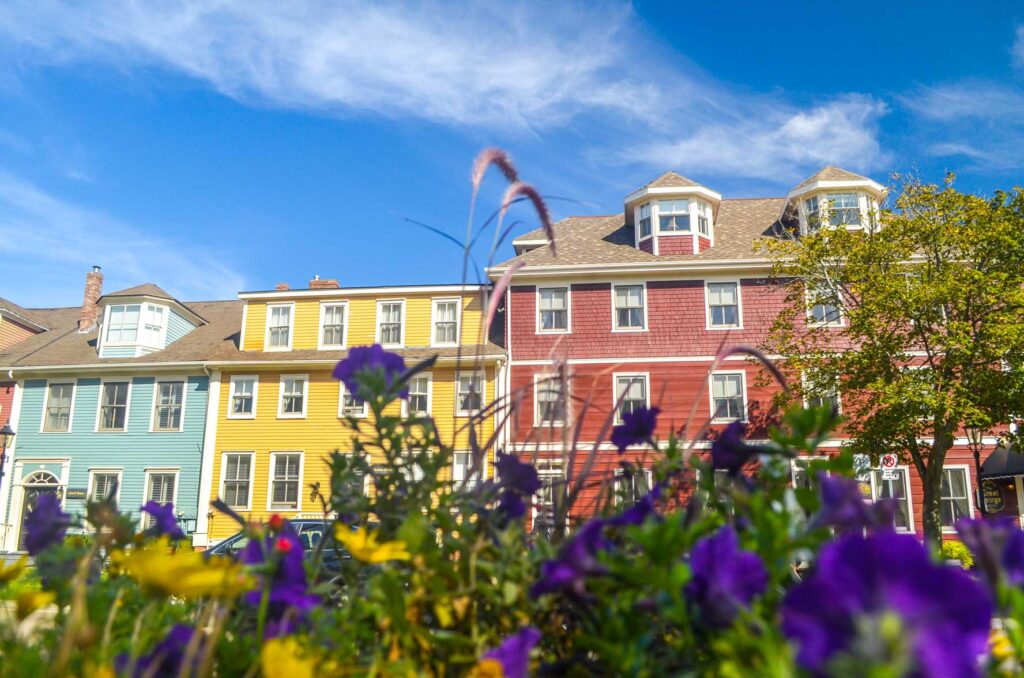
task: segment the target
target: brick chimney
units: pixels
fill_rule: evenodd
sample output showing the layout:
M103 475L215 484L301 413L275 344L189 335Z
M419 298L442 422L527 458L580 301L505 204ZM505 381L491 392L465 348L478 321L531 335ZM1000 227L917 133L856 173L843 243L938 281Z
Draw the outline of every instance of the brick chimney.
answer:
M96 327L100 310L97 303L102 294L103 275L99 266L93 266L91 271L86 274L83 302L78 322L78 333L87 333Z
M340 285L337 279L321 279L319 275L314 275L313 279L309 281L309 289L339 289Z
M290 283L282 282L275 285L275 289L278 291L285 291L290 290Z

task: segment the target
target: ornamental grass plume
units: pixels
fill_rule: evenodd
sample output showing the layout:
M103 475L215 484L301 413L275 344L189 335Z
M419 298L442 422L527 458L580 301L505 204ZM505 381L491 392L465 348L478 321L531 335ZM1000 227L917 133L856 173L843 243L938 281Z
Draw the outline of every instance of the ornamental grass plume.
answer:
M344 524L336 524L335 529L335 537L348 551L355 558L362 562L372 564L393 561L408 561L411 556L405 543L399 540L383 542L378 542L376 534L365 528L353 528Z
M253 581L245 572L241 564L227 557L204 558L200 553L189 551L172 551L167 537L163 537L152 544L133 550L124 558L123 565L127 573L145 589L158 595L188 598L233 598L253 587Z

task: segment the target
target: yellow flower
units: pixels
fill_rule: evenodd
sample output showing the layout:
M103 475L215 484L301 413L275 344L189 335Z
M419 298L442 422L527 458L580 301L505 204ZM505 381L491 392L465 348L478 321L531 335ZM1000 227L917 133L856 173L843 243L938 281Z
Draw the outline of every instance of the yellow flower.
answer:
M1000 630L993 630L990 635L990 639L991 653L994 659L999 662L1014 656L1014 648L1006 633Z
M251 588L252 582L244 572L242 565L226 557L213 557L206 559L200 553L183 551L171 552L167 538L163 538L151 547L132 551L123 561L126 571L145 588L157 593L188 598L211 597L234 597Z
M10 566L6 566L0 560L0 584L8 583L16 579L22 574L26 567L28 560L27 556L22 556L20 559L14 562Z
M56 602L56 594L48 591L27 591L18 595L16 602L16 615L19 620L23 620L36 610Z
M409 560L410 556L405 543L399 540L378 543L375 533L359 528L353 530L345 525L335 525L335 538L343 544L353 557L366 563L379 563L394 560Z
M314 676L315 664L311 658L302 656L301 649L298 643L292 636L274 638L265 642L261 650L260 659L264 678L310 678Z
M469 672L467 678L505 678L502 664L497 659L487 658L479 661Z
M116 674L112 666L108 665L96 665L89 663L85 665L84 678L116 678Z

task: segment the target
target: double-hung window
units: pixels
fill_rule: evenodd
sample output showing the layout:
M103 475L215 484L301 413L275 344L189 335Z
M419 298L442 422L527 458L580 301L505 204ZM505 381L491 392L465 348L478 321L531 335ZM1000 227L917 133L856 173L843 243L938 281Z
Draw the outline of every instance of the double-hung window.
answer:
M806 231L811 234L820 228L820 210L819 199L816 195L804 200L804 213L806 224Z
M253 465L253 453L226 453L223 458L223 471L222 498L225 503L232 508L240 510L249 510L251 493Z
M829 203L829 219L830 225L835 227L844 226L861 226L861 214L858 193L831 193L826 196Z
M618 407L616 419L621 422L624 415L648 406L648 376L644 374L634 374L630 375L615 375L615 396Z
M480 481L481 468L479 468L470 476L471 471L473 471L473 461L471 452L453 452L452 478L453 484L457 487L461 487L464 482L467 489L475 487Z
M697 210L698 233L702 236L710 238L710 208L708 204L703 202L696 202Z
M645 330L645 288L643 284L638 285L621 285L613 286L614 320L616 330Z
M156 502L161 505L168 505L174 503L177 472L147 472L147 485L146 500ZM148 529L153 526L155 522L155 518L147 512L144 524L144 528Z
M182 421L184 398L184 381L157 381L155 385L153 421L152 427L153 431L179 431L182 427Z
M640 240L652 236L652 228L651 203L644 203L637 208L637 220Z
M433 345L454 345L458 343L459 316L460 301L456 300L434 300L433 305Z
M230 382L230 397L228 418L255 418L256 409L258 378L254 376L232 376Z
M47 398L42 431L47 432L69 432L71 423L71 415L75 383L49 383L47 390Z
M105 342L109 344L126 344L135 343L137 339L141 305L137 304L111 306L109 311Z
M306 416L306 406L308 386L308 377L304 375L287 375L280 378L279 396L280 400L278 414L279 418L302 418Z
M662 200L658 202L659 222L659 232L688 232L691 230L689 209L689 200L683 199L678 200Z
M165 308L161 306L146 304L143 311L142 334L140 343L150 347L162 348L161 340L165 324Z
M291 329L293 308L292 304L268 305L267 333L266 344L268 349L287 350L291 348Z
M538 307L539 313L538 326L539 332L566 332L569 328L569 287L538 288Z
M298 510L302 453L272 453L270 504L269 510Z
M614 499L616 504L633 505L650 492L652 484L652 473L651 469L629 468L620 468L615 470L614 479L615 490Z
M739 284L735 282L707 282L708 328L740 328L739 291Z
M479 372L462 372L457 375L456 392L456 414L462 416L474 414L482 410L484 383L484 375Z
M837 382L833 379L826 379L820 375L806 374L804 379L805 399L806 406L810 408L818 408L827 407L838 413L841 409L841 399Z
M341 348L345 346L345 336L347 305L334 303L322 305L321 328L321 335L320 340L321 348Z
M809 309L809 322L814 325L835 326L842 325L842 310L837 300L827 290L810 289L808 293Z
M535 419L537 426L561 426L565 424L566 418L566 399L563 394L562 382L558 374L537 374L535 378L535 400L536 406Z
M366 402L358 399L345 386L344 382L340 382L339 407L339 417L355 417L360 418L368 416L368 406Z
M555 527L557 498L565 483L565 474L561 459L540 459L536 461L541 488L535 496L533 523L533 532L548 533Z
M941 481L941 523L943 528L952 530L961 518L971 517L971 509L970 486L967 468L963 467L943 468L943 475Z
M400 301L393 302L378 302L378 340L380 344L387 346L400 346L403 342L403 319L404 303Z
M711 379L712 416L715 421L736 421L745 419L746 409L744 394L744 373L714 373Z
M408 384L409 390L409 396L407 400L407 409L409 414L418 415L429 415L430 411L431 387L432 380L430 374L421 374L411 378Z
M111 500L116 504L120 479L120 471L90 471L91 485L88 496L90 501L99 502Z
M907 469L904 467L893 469L872 469L872 490L873 500L895 499L896 510L894 518L894 525L897 530L908 531L912 530L910 496Z
M101 387L99 421L97 427L99 431L122 431L126 430L129 391L131 382L117 382L109 381L102 383Z

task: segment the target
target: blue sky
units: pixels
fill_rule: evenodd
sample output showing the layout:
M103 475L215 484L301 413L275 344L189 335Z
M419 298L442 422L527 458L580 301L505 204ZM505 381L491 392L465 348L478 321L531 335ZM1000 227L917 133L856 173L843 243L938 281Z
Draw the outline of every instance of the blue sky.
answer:
M461 239L465 232L472 158L484 146L497 145L511 153L522 176L549 197L554 216L616 213L627 193L670 168L731 197L778 196L824 164L835 164L886 181L891 172L916 171L931 181L954 169L962 189L983 193L1024 182L1024 7L1015 2L843 3L518 2L509 4L296 2L245 0L174 4L123 0L97 3L8 0L0 8L0 249L4 274L0 294L26 305L76 305L90 264L103 265L108 291L150 280L185 299L230 298L239 290L266 289L283 280L302 287L315 273L353 286L459 281L462 255L451 243L408 222L419 220ZM488 176L478 215L494 209L502 189L498 176ZM537 225L529 210L513 208L518 233ZM486 262L490 237L473 254Z

